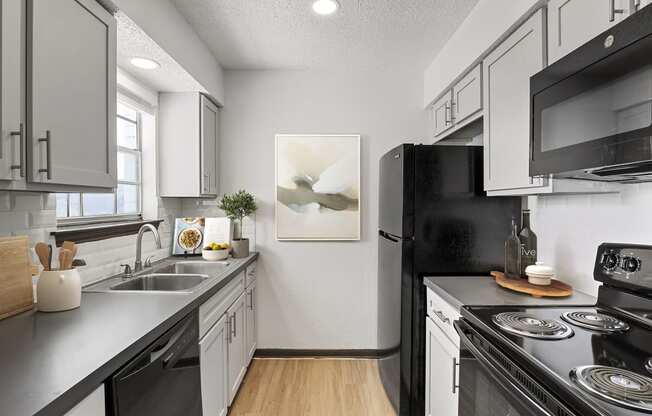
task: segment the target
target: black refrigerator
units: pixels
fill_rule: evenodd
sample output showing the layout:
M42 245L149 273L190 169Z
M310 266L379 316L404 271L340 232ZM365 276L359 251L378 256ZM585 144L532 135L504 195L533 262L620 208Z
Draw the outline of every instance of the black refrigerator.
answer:
M380 161L378 259L378 344L380 352L379 369L383 385L398 415L423 415L425 398L425 341L426 291L422 276L431 275L487 275L493 269L503 269L505 240L509 234L512 217L520 219L521 197L487 197L483 189L483 148L475 146L413 145L404 143L384 155Z

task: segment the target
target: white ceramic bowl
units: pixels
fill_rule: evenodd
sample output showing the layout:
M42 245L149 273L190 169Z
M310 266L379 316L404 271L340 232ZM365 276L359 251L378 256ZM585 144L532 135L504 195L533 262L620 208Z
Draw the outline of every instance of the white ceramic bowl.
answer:
M221 249L219 250L202 250L202 256L204 260L209 261L218 261L227 259L229 254L229 249Z

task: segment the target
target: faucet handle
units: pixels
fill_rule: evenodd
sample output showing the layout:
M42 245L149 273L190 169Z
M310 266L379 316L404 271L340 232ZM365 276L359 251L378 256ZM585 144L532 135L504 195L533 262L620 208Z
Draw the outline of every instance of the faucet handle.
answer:
M132 267L128 264L122 264L119 266L124 267L124 273L123 271L124 276L128 278L133 276Z
M150 255L145 259L144 266L146 268L152 267L152 261L154 258L154 256Z

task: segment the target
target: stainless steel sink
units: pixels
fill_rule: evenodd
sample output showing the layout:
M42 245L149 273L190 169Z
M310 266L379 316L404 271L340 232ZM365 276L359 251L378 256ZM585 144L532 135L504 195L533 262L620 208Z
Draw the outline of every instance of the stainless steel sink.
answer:
M207 275L213 277L222 273L230 264L228 261L222 262L192 261L180 261L182 262L177 262L156 270L157 273L186 274L194 274Z
M164 291L173 292L188 291L197 286L209 278L209 276L200 274L176 273L152 273L135 277L114 285L110 287L110 290L119 291Z

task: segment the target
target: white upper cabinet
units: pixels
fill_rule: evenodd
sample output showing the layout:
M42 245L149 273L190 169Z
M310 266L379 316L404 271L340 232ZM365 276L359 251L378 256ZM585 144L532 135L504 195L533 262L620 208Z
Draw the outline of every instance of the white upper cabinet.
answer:
M23 111L24 99L23 91L24 81L24 26L20 23L24 21L25 11L25 0L2 0L0 4L1 28L0 34L1 48L0 66L2 71L0 82L1 98L0 107L1 111L0 126L0 180L15 180L25 176L24 157L24 115Z
M453 120L456 125L460 126L477 113L482 110L482 74L481 65L478 65L453 86L453 101L452 105L453 111Z
M218 119L219 115L217 106L204 96L202 94L201 99L201 130L200 134L201 152L202 194L213 195L217 195L218 191L217 175L218 157Z
M27 62L26 95L27 102L26 145L27 157L30 162L28 172L28 182L112 189L116 187L116 25L114 17L94 0L27 0Z
M630 13L629 6L629 0L551 0L548 4L548 44L549 62L552 63L585 43L625 18Z
M447 91L446 94L433 104L431 109L432 113L432 118L434 133L435 137L441 136L441 134L451 129L453 125L452 118L452 91Z
M206 95L194 92L188 93L161 93L159 97L159 153L160 197L202 197L217 196L218 192L219 109Z
M431 110L434 136L436 140L440 140L451 134L481 116L482 104L482 76L481 65L477 65L438 100L432 105Z
M485 111L483 125L484 149L485 191L502 191L507 190L528 193L533 188L545 186L543 179L529 177L530 110L529 77L544 68L544 13L539 10L486 57L483 63L484 77L483 95Z

